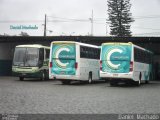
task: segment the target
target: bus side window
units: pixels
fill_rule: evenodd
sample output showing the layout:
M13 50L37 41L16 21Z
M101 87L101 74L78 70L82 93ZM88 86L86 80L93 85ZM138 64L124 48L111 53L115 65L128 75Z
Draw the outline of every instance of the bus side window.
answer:
M43 66L44 56L44 49L42 48L40 48L39 53L39 67L42 67Z
M84 58L85 54L84 47L82 46L80 46L80 58Z
M91 48L91 58L94 59L95 59L95 52L96 52L94 48Z
M93 51L93 59L96 59L97 53L97 49L95 48L94 47L92 53Z
M84 58L88 57L87 56L87 54L86 47L83 47L84 55L83 59Z
M45 49L46 53L46 54L45 58L48 59L49 59L50 50L49 49Z
M92 50L90 49L93 49L88 47L88 58L92 58Z
M141 56L141 51L139 49L135 48L134 49L134 59L136 62L140 62L141 57L142 55ZM144 58L143 57L143 59L144 59Z
M85 58L88 58L89 56L89 52L87 47L85 47L85 54L86 52Z
M100 57L100 49L96 48L96 59L99 59Z
M98 59L100 59L100 57L101 49L98 49L98 57L97 55Z
M100 52L98 48L96 48L96 54L95 59L99 59L99 56Z

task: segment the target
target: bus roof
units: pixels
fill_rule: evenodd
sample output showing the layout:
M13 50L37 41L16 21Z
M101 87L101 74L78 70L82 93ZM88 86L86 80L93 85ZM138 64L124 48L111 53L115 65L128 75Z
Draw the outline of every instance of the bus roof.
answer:
M56 44L65 43L69 43L67 44L72 43L77 44L83 46L93 47L96 48L100 48L100 46L93 45L79 42L69 41L54 41L50 44Z
M119 45L133 45L133 43L131 42L126 43L124 42L108 42L106 43L102 43L102 45L114 45L112 44Z
M143 50L147 52L149 52L153 54L153 52L144 48L134 44L131 42L126 43L124 42L109 42L107 43L102 43L102 45L130 45L139 49Z
M41 45L39 44L28 44L24 45L18 45L15 47L28 47L41 48L45 48L49 49L51 47Z

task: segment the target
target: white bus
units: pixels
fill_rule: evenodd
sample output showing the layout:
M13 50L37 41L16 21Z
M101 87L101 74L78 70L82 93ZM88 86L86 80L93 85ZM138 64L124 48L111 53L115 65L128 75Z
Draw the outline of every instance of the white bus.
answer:
M49 78L49 66L48 68L49 61L49 57L50 49L49 47L36 44L32 44L34 45L19 45L15 47L14 58L13 57L12 72L13 76L15 76L19 77L20 80L24 80L24 78L41 78L41 80L45 80L45 79Z
M64 84L70 84L70 82L74 80L83 81L87 81L91 84L92 80L98 80L99 78L99 69L100 65L99 63L100 51L100 47L98 46L81 43L77 42L69 41L56 41L51 43L51 47L50 50L51 50L50 54L50 58L49 62L50 62L49 74L49 78L52 79L56 79L61 81L63 85Z
M152 61L153 55L153 53L143 48L133 44L129 42L130 43L103 43L101 47L100 64L100 77L103 78L107 79L110 81L110 85L113 86L117 85L118 83L118 82L122 81L128 83L135 83L136 85L140 85L142 81L146 81L144 82L147 83L153 78L153 64L152 66L153 60Z

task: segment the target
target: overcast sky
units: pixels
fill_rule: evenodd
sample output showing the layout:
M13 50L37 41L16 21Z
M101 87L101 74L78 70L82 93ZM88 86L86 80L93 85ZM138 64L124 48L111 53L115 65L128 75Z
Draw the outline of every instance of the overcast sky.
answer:
M45 14L47 14L47 36L64 35L86 35L91 34L91 23L89 19L93 9L94 23L94 28L93 32L95 36L104 36L109 35L109 24L106 24L106 19L108 19L107 10L107 0L0 0L0 35L5 33L11 35L17 35L21 33L21 31L26 32L30 35L39 36L43 36L43 27ZM131 0L132 7L131 8L131 12L136 21L132 25L131 30L134 36L156 36L160 35L160 0ZM11 26L21 26L19 25L29 26L29 25L38 27L38 29L28 29L30 30L22 29L11 29ZM53 32L48 32L51 30Z

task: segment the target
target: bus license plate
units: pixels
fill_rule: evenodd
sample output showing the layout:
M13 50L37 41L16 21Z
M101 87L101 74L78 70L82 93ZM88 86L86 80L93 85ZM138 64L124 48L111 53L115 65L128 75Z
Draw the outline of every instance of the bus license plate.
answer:
M64 75L66 73L62 71L63 72L59 72Z
M113 74L114 77L117 77L119 75L117 74Z

